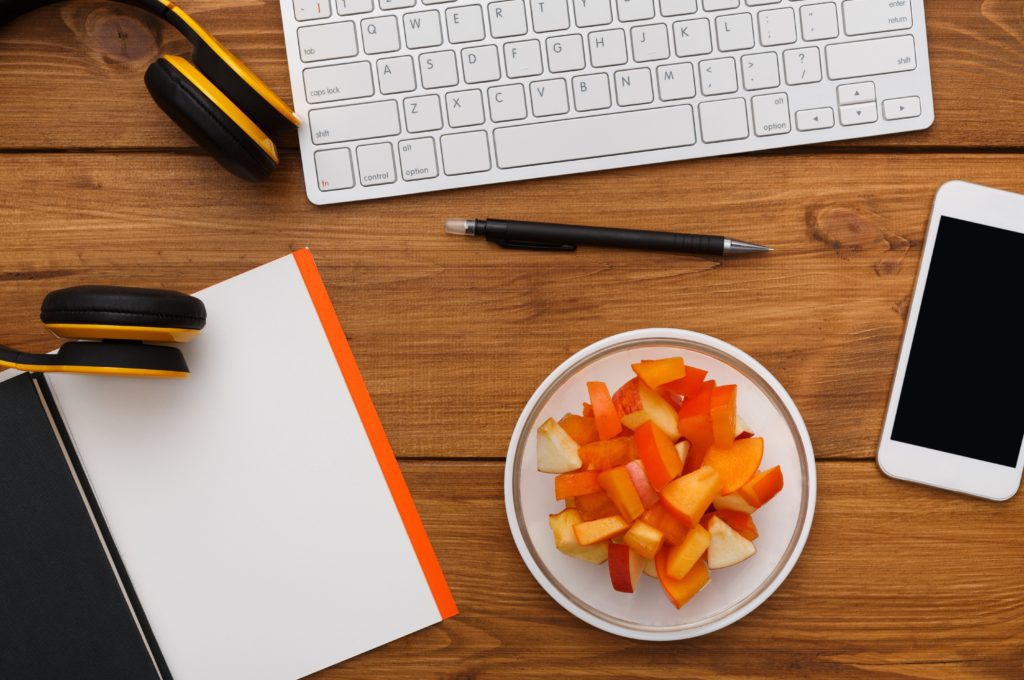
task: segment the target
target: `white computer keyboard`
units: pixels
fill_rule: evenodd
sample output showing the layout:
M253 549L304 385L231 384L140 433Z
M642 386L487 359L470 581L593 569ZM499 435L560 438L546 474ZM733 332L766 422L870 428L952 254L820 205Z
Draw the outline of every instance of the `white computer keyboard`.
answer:
M314 204L334 203L916 130L928 127L934 119L923 0L491 0L281 0L294 103L303 122L299 133L307 195Z

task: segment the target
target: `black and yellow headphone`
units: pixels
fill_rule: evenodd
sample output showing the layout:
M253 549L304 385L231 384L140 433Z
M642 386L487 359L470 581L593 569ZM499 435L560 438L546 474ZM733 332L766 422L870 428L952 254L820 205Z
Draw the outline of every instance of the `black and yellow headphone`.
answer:
M22 353L0 345L0 367L37 372L59 372L163 378L183 378L188 376L189 370L181 351L175 347L153 343L182 343L192 340L206 324L206 310L202 300L174 291L106 286L78 286L51 292L42 302L41 319L49 331L59 338L73 341L62 345L56 354L34 354Z
M189 16L169 0L116 0L145 10L168 22L193 45L191 62L180 56L160 56L145 72L145 82L149 91L162 110L190 136L230 172L249 181L259 181L268 177L278 163L277 150L269 135L282 133L299 125L299 118L269 87ZM62 0L0 0L0 27L24 13Z

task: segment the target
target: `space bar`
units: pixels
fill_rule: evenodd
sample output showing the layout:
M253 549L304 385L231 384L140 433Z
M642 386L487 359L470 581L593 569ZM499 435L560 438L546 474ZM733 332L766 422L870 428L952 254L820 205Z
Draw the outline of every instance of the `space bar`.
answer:
M497 164L501 169L585 159L693 145L696 141L692 108L689 104L671 107L625 112L556 121L499 128L494 131L494 138Z

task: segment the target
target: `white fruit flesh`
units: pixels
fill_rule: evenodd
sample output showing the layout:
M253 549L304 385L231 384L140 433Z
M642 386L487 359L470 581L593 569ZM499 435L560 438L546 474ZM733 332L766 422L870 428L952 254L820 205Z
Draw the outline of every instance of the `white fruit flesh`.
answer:
M550 418L539 427L537 438L537 469L542 472L557 474L577 470L582 466L582 461L579 455L579 445L554 419Z

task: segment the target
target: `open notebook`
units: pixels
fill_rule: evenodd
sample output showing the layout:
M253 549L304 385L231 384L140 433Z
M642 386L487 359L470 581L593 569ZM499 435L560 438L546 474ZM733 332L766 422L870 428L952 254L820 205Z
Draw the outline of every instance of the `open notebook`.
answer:
M0 425L0 492L29 501L48 484L56 501L14 511L0 495L0 546L10 539L19 547L21 569L0 567L0 632L20 635L21 662L39 661L31 640L60 656L61 625L68 628L70 655L97 599L106 599L105 623L121 642L104 644L149 666L147 677L280 679L301 677L453 615L455 605L310 254L304 249L201 292L210 320L200 337L183 348L193 375L181 382L68 375L24 376L0 384L0 408L19 417ZM75 542L52 547L24 522L57 506L74 516ZM67 574L40 572L31 560L49 563L63 555L84 573L106 563L112 574L68 584ZM0 675L17 668L19 656L0 652ZM26 434L29 421L36 430L53 424L48 443ZM17 611L16 607L54 607L54 613ZM19 622L36 621L36 638ZM72 496L94 499L73 509Z

